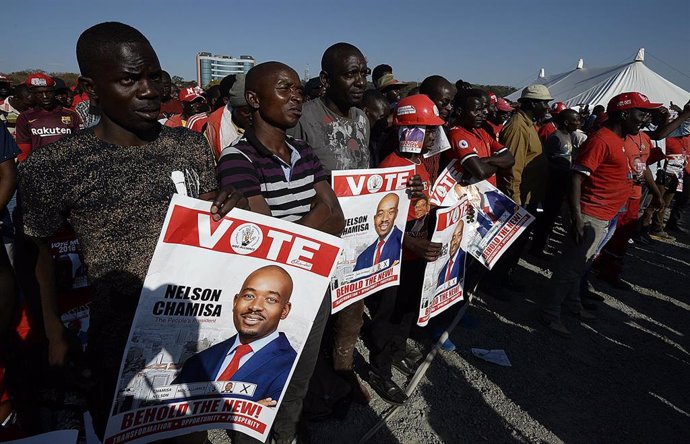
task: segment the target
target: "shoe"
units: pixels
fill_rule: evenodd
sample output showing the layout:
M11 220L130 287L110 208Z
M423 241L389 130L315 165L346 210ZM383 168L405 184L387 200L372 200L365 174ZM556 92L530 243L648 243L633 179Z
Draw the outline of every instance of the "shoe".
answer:
M392 366L402 373L404 375L408 377L412 376L416 373L417 367L414 362L409 361L406 357L401 360L397 360L393 361Z
M572 336L571 332L559 321L550 321L540 316L540 322L545 326L553 333L559 336L566 338L571 338Z
M574 312L570 310L566 310L568 314L581 320L586 321L596 320L597 318L594 314L583 308L583 309L578 312Z
M675 238L664 231L663 230L659 230L659 231L650 232L649 234L652 239L665 240L675 240Z
M614 278L602 278L604 281L614 288L627 291L632 289L632 286L628 283L624 281L617 277L612 277Z
M385 401L393 405L403 405L408 398L399 386L389 378L383 378L371 370L369 373L369 384L374 391Z

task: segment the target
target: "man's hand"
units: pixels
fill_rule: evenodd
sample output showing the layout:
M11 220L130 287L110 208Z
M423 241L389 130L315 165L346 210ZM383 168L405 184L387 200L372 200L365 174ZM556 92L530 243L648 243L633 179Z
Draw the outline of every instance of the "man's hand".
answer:
M414 175L408 180L407 185L406 191L410 199L418 199L426 197L423 192L423 183L419 175Z
M417 256L430 262L435 260L440 256L442 247L441 243L432 242L423 238L416 238L405 235L404 242L405 246Z
M248 201L241 192L237 191L234 187L229 186L228 188L219 191L214 200L210 210L214 221L218 221L224 217L228 212L234 208L238 208L246 210L250 210Z
M269 397L258 401L256 401L260 404L267 407L275 407L277 404L277 400L273 400L273 399Z
M659 193L655 193L653 196L651 204L654 208L658 210L662 208L663 208L664 205L662 195Z
M63 334L59 334L49 338L49 345L48 349L49 355L49 365L62 368L67 364L67 357L69 350L69 345Z
M579 245L582 241L584 237L584 223L580 215L573 216L572 228L573 236L575 243Z

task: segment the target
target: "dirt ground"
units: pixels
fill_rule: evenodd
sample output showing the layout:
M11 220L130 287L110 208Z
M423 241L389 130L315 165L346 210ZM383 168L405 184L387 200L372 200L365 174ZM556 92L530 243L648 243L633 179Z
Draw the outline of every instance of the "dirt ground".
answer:
M548 261L521 260L520 280L528 286L527 292L507 303L478 294L461 323L450 335L459 348L454 352L438 354L419 386L407 402L369 441L373 443L543 442L592 443L673 443L690 442L690 290L690 238L684 237L674 241L656 242L651 245L631 245L623 278L634 286L632 291L618 291L594 277L592 283L596 292L605 298L596 311L598 319L587 324L570 317L563 320L574 335L572 339L563 339L545 330L537 321L536 312L548 274ZM368 406L353 405L345 419L310 423L307 430L313 443L357 443L390 409L372 390L374 399ZM502 367L475 357L469 352L472 347L505 350L513 367ZM366 375L367 349L359 343L358 370ZM211 436L213 442L228 441L217 432ZM430 345L410 342L423 352ZM396 372L395 378L400 385L406 381Z

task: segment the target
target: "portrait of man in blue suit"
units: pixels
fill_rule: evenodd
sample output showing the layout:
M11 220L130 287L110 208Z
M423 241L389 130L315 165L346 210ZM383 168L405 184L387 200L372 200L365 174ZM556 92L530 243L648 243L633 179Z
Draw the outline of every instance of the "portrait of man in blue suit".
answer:
M262 403L267 406L275 406L286 383L297 354L284 333L277 331L279 323L287 317L291 308L290 298L293 290L293 282L291 276L282 268L276 265L270 265L255 270L246 278L233 302L233 321L237 334L194 355L185 361L173 384L219 381L236 381L234 395L238 397ZM242 394L242 382L256 385L253 394Z
M382 198L378 205L374 218L374 228L378 236L376 240L361 253L357 258L355 266L353 271L361 270L382 262L388 259L390 267L400 259L402 240L402 231L394 225L398 214L399 196L394 193L389 193Z
M461 219L457 224L451 238L449 250L449 258L439 273L437 287L441 286L454 278L457 278L456 285L464 280L465 251L460 248L462 238L464 229L464 221Z

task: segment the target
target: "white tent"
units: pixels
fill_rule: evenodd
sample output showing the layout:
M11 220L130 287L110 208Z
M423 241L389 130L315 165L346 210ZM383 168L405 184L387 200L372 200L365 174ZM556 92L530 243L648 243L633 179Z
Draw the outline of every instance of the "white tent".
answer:
M690 93L672 83L659 75L644 64L644 48L641 48L633 61L621 65L602 68L585 68L581 58L575 69L571 71L551 76L545 76L543 68L534 83L538 83L546 85L555 101L564 101L568 107L580 104L589 104L590 111L594 106L601 104L605 107L610 99L620 93L634 91L643 93L653 102L663 103L667 106L672 102L682 107L690 98ZM510 101L517 101L523 88L507 96Z

